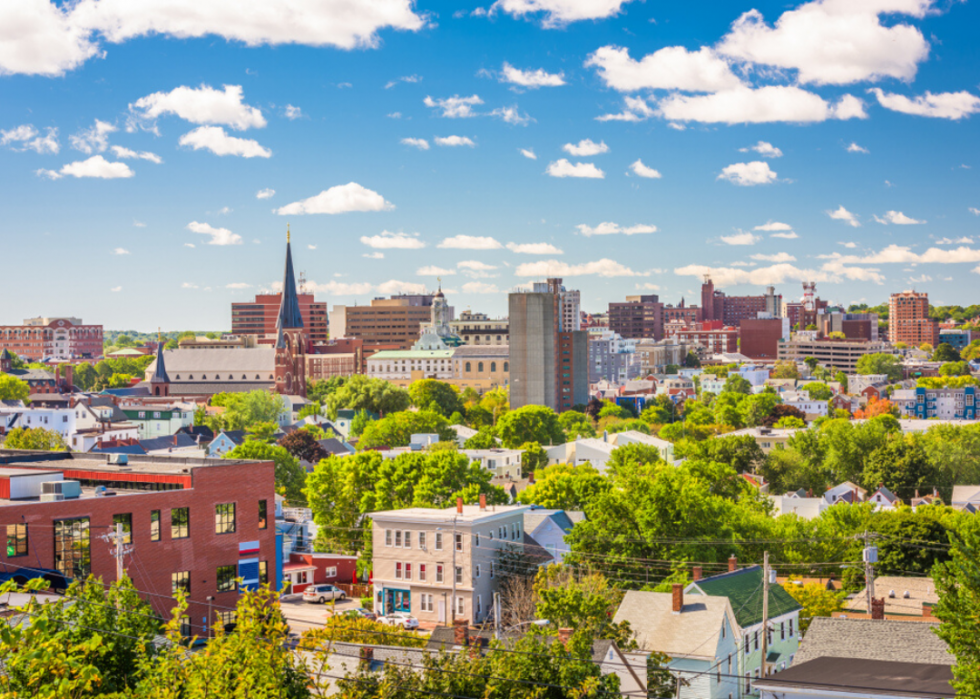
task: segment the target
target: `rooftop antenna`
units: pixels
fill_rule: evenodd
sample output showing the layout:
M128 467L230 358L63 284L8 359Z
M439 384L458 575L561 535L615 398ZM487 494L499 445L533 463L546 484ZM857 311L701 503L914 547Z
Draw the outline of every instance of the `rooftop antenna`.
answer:
M301 271L299 274L299 278L298 280L300 293L307 293L305 271Z
M288 245L291 241L290 226L288 222L287 224L287 243Z

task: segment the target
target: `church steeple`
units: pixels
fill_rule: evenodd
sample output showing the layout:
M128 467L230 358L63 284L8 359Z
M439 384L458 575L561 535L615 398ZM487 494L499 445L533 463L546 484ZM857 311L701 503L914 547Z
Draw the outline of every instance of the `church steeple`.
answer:
M162 341L162 333L158 331L158 345L156 353L156 361L154 373L150 381L152 393L157 396L168 396L170 380L166 370L163 353L164 345Z
M290 234L287 227L287 242L285 268L280 309L276 324L277 332L281 336L281 331L291 329L300 329L304 327L297 294L296 285L291 254Z

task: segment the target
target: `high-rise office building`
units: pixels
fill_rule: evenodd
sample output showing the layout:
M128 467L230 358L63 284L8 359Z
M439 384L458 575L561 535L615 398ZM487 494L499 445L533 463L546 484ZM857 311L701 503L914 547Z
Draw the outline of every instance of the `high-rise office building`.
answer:
M637 339L662 339L664 335L663 304L657 295L627 296L625 302L613 302L608 304L609 329L624 338Z
M232 324L231 333L235 335L259 335L259 344L273 345L276 341L277 323L282 302L282 293L256 295L254 301L232 303ZM313 294L297 293L296 297L306 333L312 343L326 342L328 338L327 309L327 302L316 302Z
M406 350L411 348L420 337L421 325L432 323L432 307L436 294L394 295L389 299L374 299L366 306L356 305L352 306L334 305L330 313L331 336L335 337L358 338L362 340L365 357L379 350ZM454 309L448 306L445 310L445 322L452 322Z
M908 290L900 293L891 294L889 302L888 336L892 343L903 342L913 347L917 347L924 343L936 346L939 340L939 327L937 321L929 317L929 302L927 293Z
M588 401L588 332L568 328L565 322L565 304L577 304L577 296L571 295L561 284L562 279L550 279L546 282L533 284L531 292L519 291L509 295L511 408L518 408L527 405L543 405L560 412ZM573 328L579 323L569 323Z

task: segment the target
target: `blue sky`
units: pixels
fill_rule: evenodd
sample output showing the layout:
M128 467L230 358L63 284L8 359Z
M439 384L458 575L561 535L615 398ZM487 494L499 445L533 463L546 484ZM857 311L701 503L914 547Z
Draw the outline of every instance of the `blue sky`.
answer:
M292 226L295 262L321 301L350 304L395 291L434 288L440 275L455 307L505 314L507 289L553 273L580 290L587 311L644 290L671 302L697 300L701 274L708 272L727 293L757 293L770 282L788 299L800 296L800 280L815 278L820 296L843 303L884 301L889 292L912 287L929 292L933 303L973 303L980 278L980 205L978 139L980 92L977 3L921 0L666 3L653 0L502 0L492 5L379 0L257 3L258 13L232 0L82 0L70 7L25 0L0 8L0 184L4 193L0 235L0 324L35 315L75 315L110 328L228 328L231 302L273 287L281 274L286 223Z

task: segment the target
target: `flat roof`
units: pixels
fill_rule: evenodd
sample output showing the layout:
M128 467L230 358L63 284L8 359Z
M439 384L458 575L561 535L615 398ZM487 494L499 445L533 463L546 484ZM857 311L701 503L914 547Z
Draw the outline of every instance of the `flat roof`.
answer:
M0 478L7 478L21 476L33 476L45 474L61 474L61 470L56 469L51 470L20 468L0 467Z
M955 692L951 684L953 677L951 665L944 665L832 657L827 656L794 665L776 675L754 680L754 686L778 690L783 690L794 687L819 689L825 692L846 692L913 697L955 697Z
M442 508L424 508L418 507L369 513L369 517L376 519L413 520L434 523L452 523L454 519L458 523L469 523L506 514L515 514L530 510L530 506L516 505L496 506L488 505L486 509L481 509L479 505L464 505L462 514L459 514L456 507Z
M127 455L127 464L109 463L110 458L121 456L110 454L16 450L0 449L0 466L5 468L44 469L53 471L72 470L85 470L110 472L172 475L189 474L193 469L207 467L261 463L254 460L203 458L195 458L179 456L149 455Z

